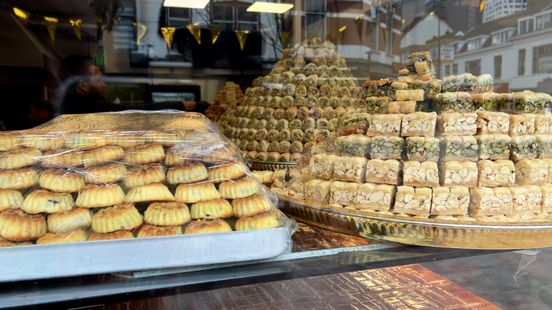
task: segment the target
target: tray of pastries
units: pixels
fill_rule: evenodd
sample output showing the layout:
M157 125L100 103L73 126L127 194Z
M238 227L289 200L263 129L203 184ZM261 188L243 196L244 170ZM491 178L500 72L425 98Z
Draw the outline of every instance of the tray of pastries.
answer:
M168 112L135 112L62 116L41 127L24 131L0 133L0 281L10 281L162 268L255 260L276 256L289 249L292 223L275 207L276 200L251 173L232 144L219 134L212 123L199 114Z
M297 169L274 172L272 188L282 199L283 207L287 214L316 225L373 238L410 244L445 247L492 249L514 249L552 246L552 197L550 191L552 184L552 144L551 118L552 98L549 94L524 91L507 94L493 93L492 77L488 75L476 77L470 74L447 77L442 81L435 79L432 61L427 51L410 54L404 68L399 71L398 82L388 79L365 81L364 86L371 106L366 112L347 114L331 138L326 141L323 150L310 156L309 162Z

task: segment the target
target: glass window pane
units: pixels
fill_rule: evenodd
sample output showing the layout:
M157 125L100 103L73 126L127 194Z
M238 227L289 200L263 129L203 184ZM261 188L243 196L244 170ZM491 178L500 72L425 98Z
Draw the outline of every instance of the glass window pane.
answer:
M306 0L304 9L307 12L325 12L325 0Z
M233 12L233 8L232 6L222 5L213 5L211 9L213 18L213 20L233 21L234 19Z

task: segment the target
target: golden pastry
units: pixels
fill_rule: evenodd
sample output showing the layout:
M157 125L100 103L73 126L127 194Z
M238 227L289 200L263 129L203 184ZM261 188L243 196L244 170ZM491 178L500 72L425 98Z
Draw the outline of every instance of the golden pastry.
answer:
M0 151L8 151L14 149L18 147L20 143L20 137L15 133L0 133Z
M118 204L124 202L125 196L124 192L119 185L115 184L108 184L94 185L90 184L92 185L87 185L79 191L78 196L76 200L76 206L86 208L93 208L106 207Z
M225 181L219 185L219 191L222 197L222 198L231 199L242 198L250 196L258 193L260 189L260 185L256 179L251 177L245 177L240 179L236 180Z
M117 205L112 207L101 209L92 216L92 230L97 233L108 233L123 229L124 230L131 230L140 226L143 220L140 214L133 204L126 203Z
M232 204L235 216L240 217L250 216L268 211L272 209L273 205L271 201L265 195L261 194L256 195L244 198L234 199L232 202Z
M144 134L145 139L149 142L155 142L168 147L173 146L178 143L182 141L182 136L180 132L174 130L172 131L149 131Z
M42 152L35 148L16 148L6 152L0 153L0 169L14 169L21 168L32 165L38 162L42 156Z
M22 136L21 141L21 145L25 147L36 148L42 151L48 151L57 150L63 147L64 141L62 134L43 132L25 132Z
M139 145L146 144L146 139L144 136L144 132L124 131L126 132L117 132L110 135L106 136L106 144L111 145L127 148L133 147Z
M182 230L181 226L166 226L160 227L144 224L139 230L137 234L137 238L146 237L171 236L172 235L180 235L182 234Z
M31 168L20 168L22 169L4 170L0 170L0 189L9 189L20 190L29 188L37 184L39 179L37 171Z
M88 228L91 224L92 218L92 214L90 210L85 208L75 208L65 212L50 214L47 219L48 231L55 233L61 233L73 230L77 228Z
M124 149L118 146L102 146L96 148L84 151L83 156L83 163L85 167L88 167L107 163L114 162L121 159L124 155Z
M87 240L87 233L83 230L79 228L73 230L65 232L59 233L47 233L41 237L35 242L38 244L42 244L63 243L78 242L82 242Z
M192 159L187 155L185 151L181 149L177 149L173 147L173 148L168 149L166 152L165 163L167 166L171 166L184 165L188 164Z
M68 133L65 137L65 147L68 149L87 149L106 145L106 137L109 133L101 132L91 132L84 131L80 132L76 132Z
M235 179L239 178L245 175L248 169L245 165L239 162L233 162L235 163L224 164L211 167L208 169L209 179L214 182L218 182Z
M177 184L192 183L202 181L208 178L208 173L206 168L203 163L193 163L183 166L175 166L168 169L167 176L167 180L169 184Z
M173 201L176 199L173 195L169 190L165 184L159 183L153 183L137 187L131 188L127 194L125 198L125 202L138 202L161 201Z
M144 220L146 223L158 226L168 226L183 225L191 220L190 214L188 208L186 204L174 202L154 202L149 205L144 214Z
M216 220L205 220L193 221L185 227L185 234L191 234L212 233L231 232L232 229L228 223L221 219Z
M145 185L153 183L161 183L165 181L165 168L161 165L150 165L148 166L136 166L129 169L124 179L124 183L127 188L131 188Z
M96 184L115 183L123 179L127 172L127 170L124 164L117 163L113 163L100 166L96 166L87 168L84 173L85 182L88 184Z
M88 240L88 241L109 240L127 239L134 238L134 236L132 232L128 230L119 230L109 233L99 233L93 232L89 235Z
M0 248L3 247L8 247L26 245L32 245L32 242L14 242L6 240L0 237Z
M252 174L263 184L271 184L274 172L272 171L253 171Z
M0 189L0 211L2 211L8 209L16 209L21 207L23 203L24 200L22 195L19 191L15 190L7 189Z
M140 145L126 149L124 157L124 161L131 164L145 164L150 163L159 162L163 160L165 156L164 150L162 145L157 143L147 143L149 144Z
M41 159L41 163L42 167L47 168L59 168L78 167L83 164L83 155L82 151L74 150L58 150L58 151L45 152Z
M39 180L39 184L42 188L57 192L77 192L85 186L84 177L79 173L63 169L48 169L41 173Z
M11 209L0 212L0 237L10 241L28 241L35 240L47 233L47 227L45 218L41 215L33 215L27 214L21 210L17 209Z
M24 211L31 214L46 213L51 213L62 212L70 210L74 207L75 203L70 193L58 193L43 189L34 190L26 196L22 205L21 208Z
M209 219L228 218L234 215L232 207L228 201L224 199L213 199L215 200L200 201L192 204L190 212L192 219Z
M267 229L279 227L282 225L280 218L276 212L267 212L259 214L252 216L242 217L237 220L235 224L236 231L250 230L254 230Z
M216 199L221 198L220 194L217 190L214 184L210 182L200 182L202 183L187 184L183 184L179 185L176 189L175 197L178 202L189 203L194 203L200 201Z

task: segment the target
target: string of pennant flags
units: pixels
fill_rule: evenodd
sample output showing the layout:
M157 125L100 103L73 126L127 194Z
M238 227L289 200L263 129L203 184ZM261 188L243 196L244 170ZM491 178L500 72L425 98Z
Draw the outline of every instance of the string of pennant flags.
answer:
M59 18L51 16L39 16L39 20L43 22L48 32L49 36L51 42L55 42L57 26L63 20ZM176 29L175 27L161 27L160 29L164 41L169 50L172 48L173 40ZM139 45L147 33L149 29L148 25L135 21L132 26L136 29L136 44ZM71 27L73 30L75 35L79 41L82 40L82 20L77 18L70 18L65 20ZM192 23L185 27L191 34L199 45L201 45L201 28L199 23ZM23 23L27 25L31 15L31 13L17 7L12 7L12 13ZM248 30L234 30L241 50L244 50L246 41L250 31ZM219 38L222 31L220 27L214 26L210 28L211 38L211 43L214 45ZM96 16L96 22L98 29L103 29L104 25L104 19L100 16ZM112 17L112 22L119 19L116 17Z

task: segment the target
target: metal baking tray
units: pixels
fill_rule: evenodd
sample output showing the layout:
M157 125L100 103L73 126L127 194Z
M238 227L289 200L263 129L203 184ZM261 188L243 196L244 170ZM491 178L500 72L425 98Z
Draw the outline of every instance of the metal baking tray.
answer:
M529 249L547 247L552 247L552 223L521 223L517 224L497 223L469 223L442 221L432 219L414 218L403 216L390 216L329 206L323 206L303 201L298 201L279 194L280 209L287 215L299 221L312 225L339 232L373 239L400 243L404 244L448 248L502 250Z
M0 282L5 282L110 273L158 269L261 260L274 257L290 251L294 223L286 218L283 226L272 229L248 231L237 231L229 233L204 234L102 241L91 241L74 243L20 246L0 248Z
M292 168L296 168L300 165L296 162L271 162L265 161L249 160L245 162L250 166L251 170L263 171L264 170L269 170L273 171L283 169Z

